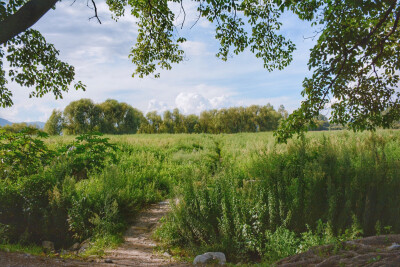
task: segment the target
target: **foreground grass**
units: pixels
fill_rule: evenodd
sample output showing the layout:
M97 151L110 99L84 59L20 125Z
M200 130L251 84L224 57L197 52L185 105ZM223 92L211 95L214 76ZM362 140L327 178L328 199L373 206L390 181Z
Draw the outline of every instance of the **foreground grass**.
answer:
M75 242L91 238L92 246L85 255L102 254L106 248L114 247L122 240L121 236L129 220L148 204L167 199L174 199L172 212L155 235L163 244L163 249L182 257L190 257L211 250L225 252L229 261L270 263L285 256L304 251L314 245L338 242L363 235L400 231L398 224L400 201L397 193L400 189L400 131L379 131L374 134L368 133L356 134L345 131L333 132L315 132L307 134L305 139L293 139L286 145L277 145L271 133L219 135L196 134L190 135L178 134L106 136L118 147L118 164L109 163L101 172L90 172L87 179L79 179L66 175L67 163L61 162L55 163L37 175L22 178L15 182L2 182L0 193L0 210L5 214L12 214L18 223L0 217L0 231L6 234L1 242L38 242L48 240L56 242L56 248L66 248ZM72 141L74 136L48 138L45 143L50 147L55 148Z

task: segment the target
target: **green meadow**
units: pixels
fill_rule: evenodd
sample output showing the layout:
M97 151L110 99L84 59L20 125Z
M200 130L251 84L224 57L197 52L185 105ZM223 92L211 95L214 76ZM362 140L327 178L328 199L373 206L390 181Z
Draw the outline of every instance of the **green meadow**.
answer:
M353 133L348 131L312 132L283 144L276 144L272 133L210 134L145 134L104 136L114 147L100 145L87 148L88 138L77 143L76 136L41 138L31 137L45 142L37 145L44 160L39 163L22 159L15 161L15 156L4 145L12 141L3 137L2 158L14 159L13 165L2 160L0 186L0 243L5 244L19 244L28 246L46 240L55 241L56 249L67 248L75 242L90 238L93 242L93 253L105 247L117 245L129 222L147 205L168 199L171 204L171 211L154 234L162 248L178 255L190 257L208 251L224 251L229 262L273 262L284 257L304 251L313 246L373 235L400 232L400 130L381 130L376 132ZM31 170L13 173L19 165L33 166ZM45 158L44 153L53 153L51 157ZM74 149L68 149L75 139ZM19 149L27 149L25 143Z

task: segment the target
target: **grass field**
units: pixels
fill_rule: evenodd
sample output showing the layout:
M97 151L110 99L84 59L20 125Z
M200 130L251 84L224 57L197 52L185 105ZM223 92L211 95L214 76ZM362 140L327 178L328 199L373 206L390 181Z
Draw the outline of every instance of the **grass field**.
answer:
M310 246L334 242L357 237L393 232L400 233L400 148L400 131L386 130L373 133L355 133L344 131L308 133L304 138L291 140L287 145L276 145L272 133L231 134L227 135L186 134L136 135L108 136L109 142L117 144L116 163L107 160L104 168L89 170L87 177L83 179L67 171L71 166L67 156L55 158L50 164L36 173L15 179L2 179L0 187L0 242L29 244L46 240L56 241L56 247L66 247L76 241L92 237L98 247L116 244L126 226L127 221L148 204L165 199L171 199L172 211L155 235L167 249L188 255L199 254L209 250L225 252L230 261L252 262L256 261L271 262L286 256L307 250ZM74 141L73 136L47 138L45 143L51 150Z

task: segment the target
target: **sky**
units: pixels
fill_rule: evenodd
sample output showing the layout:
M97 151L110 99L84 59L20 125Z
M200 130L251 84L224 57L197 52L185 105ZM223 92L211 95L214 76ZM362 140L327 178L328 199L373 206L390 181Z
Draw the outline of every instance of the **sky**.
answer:
M128 13L117 22L113 20L105 2L96 1L102 25L94 19L89 20L94 11L86 6L86 1L65 0L57 3L56 9L45 14L33 27L41 32L48 42L53 43L60 52L59 58L75 67L77 81L82 81L87 87L87 91L76 91L72 88L62 99L56 100L51 93L41 98L28 98L31 88L24 88L12 82L8 87L12 90L14 105L10 108L0 108L0 117L13 122L47 121L53 109L62 110L71 102L83 98L90 98L97 104L109 99L115 99L129 104L145 113L156 110L161 113L168 109L178 108L185 114L197 114L206 109L230 107L234 106L265 105L270 102L277 109L282 103L289 112L299 107L302 99L301 95L303 79L310 74L307 65L310 49L316 41L306 37L313 36L313 30L308 23L301 21L291 14L284 14L281 19L282 23L282 34L292 40L296 45L297 50L293 53L293 63L282 71L277 70L270 72L264 69L262 59L258 59L248 50L241 54L232 56L226 63L215 56L218 51L218 43L214 38L215 26L202 18L192 29L197 14L195 4L188 1L184 5L187 15L184 28L179 30L180 35L186 37L188 41L182 45L185 52L185 61L178 64L174 64L172 70L166 71L160 70L161 77L131 78L136 66L128 58L130 50L136 42L137 30L136 20ZM181 23L182 15L175 20L177 25Z

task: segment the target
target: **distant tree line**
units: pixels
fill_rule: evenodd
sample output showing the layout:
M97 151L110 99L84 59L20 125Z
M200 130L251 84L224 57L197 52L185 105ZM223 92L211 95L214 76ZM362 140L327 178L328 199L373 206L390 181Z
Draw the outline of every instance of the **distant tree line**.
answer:
M275 130L278 126L281 118L287 116L287 112L282 105L277 112L270 104L263 106L254 105L247 107L236 107L208 110L201 112L200 116L194 115L182 115L178 109L171 111L165 111L162 116L155 111L147 113L145 119L139 128L139 132L144 133L210 133L214 134L225 133L254 132Z
M128 104L109 99L102 103L96 105L91 99L83 99L71 102L63 111L54 110L45 125L44 130L51 135L66 134L80 134L92 131L98 131L107 134L163 133L213 133L211 134L229 133L271 131L277 129L281 119L287 117L288 113L282 104L277 111L269 104L264 106L254 105L247 107L235 107L220 109L207 110L202 112L199 116L194 114L188 115L184 115L177 108L171 111L167 110L163 114L159 114L155 111L149 112L145 115L139 110L134 108Z
M2 129L6 131L7 132L17 133L21 131L26 128L38 129L41 128L37 125L31 125L27 123L23 122L21 123L13 123L9 125L7 125L0 127L0 129Z
M206 110L201 112L199 116L194 114L186 115L182 114L177 108L171 111L168 110L160 114L155 111L149 112L145 115L139 110L126 103L122 103L112 99L108 99L102 103L98 104L89 99L82 99L72 102L62 111L54 110L44 126L44 131L51 135L58 135L62 134L71 135L81 134L95 131L107 134L164 133L209 133L213 134L226 133L254 132L271 131L276 130L279 125L281 119L287 117L288 113L282 104L276 111L270 103L264 106L254 105L247 107L235 107L219 109ZM315 127L308 129L317 131L328 130L339 130L344 128L342 126L330 124L327 117L323 115L320 115L314 119ZM28 125L25 123L12 123L14 124L1 127L9 132L18 132L26 127L38 128L38 126ZM396 124L392 128L400 128L400 124Z

